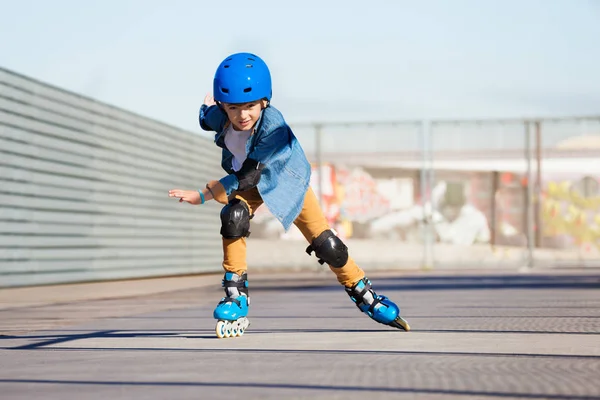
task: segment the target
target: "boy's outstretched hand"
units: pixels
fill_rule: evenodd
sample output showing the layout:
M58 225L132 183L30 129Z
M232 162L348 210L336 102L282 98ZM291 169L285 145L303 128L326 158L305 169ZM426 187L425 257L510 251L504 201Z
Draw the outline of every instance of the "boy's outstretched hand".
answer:
M179 198L179 202L187 202L191 204L201 204L201 200L200 195L198 191L190 190L186 190L174 189L169 191L169 197Z
M204 104L208 106L216 105L216 103L213 96L209 93L207 93L204 99Z

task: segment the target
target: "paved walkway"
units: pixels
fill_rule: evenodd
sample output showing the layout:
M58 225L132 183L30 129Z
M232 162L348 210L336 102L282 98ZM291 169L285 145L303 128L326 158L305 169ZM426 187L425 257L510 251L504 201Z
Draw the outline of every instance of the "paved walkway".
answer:
M308 273L251 276L251 326L242 338L216 340L212 310L222 292L218 285L221 275L94 284L0 290L0 398L4 399L289 399L396 399L400 398L445 399L523 398L532 399L600 399L600 271L552 271L530 273L461 271L393 273L376 272L370 275L378 290L399 302L414 331L406 333L377 324L358 312L330 274Z

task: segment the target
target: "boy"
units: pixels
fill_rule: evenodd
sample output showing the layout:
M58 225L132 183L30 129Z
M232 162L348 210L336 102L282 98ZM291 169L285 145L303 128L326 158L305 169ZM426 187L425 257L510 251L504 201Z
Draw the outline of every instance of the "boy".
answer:
M213 83L213 96L207 95L200 110L199 122L202 129L216 132L215 143L222 148L222 167L229 174L218 181L211 181L201 190L170 190L168 196L193 204L201 204L212 199L224 204L221 215L224 258L223 265L225 273L222 283L226 293L214 311L214 318L218 320L216 330L217 337L241 336L249 324L247 317L249 302L246 257L246 241L253 212L264 202L270 211L282 224L287 232L293 222L310 244L307 249L309 255L314 251L320 263L327 263L358 308L377 322L407 331L411 328L400 316L398 307L386 297L375 293L364 273L349 256L347 247L330 229L315 195L309 186L311 169L303 150L279 111L270 105L272 92L270 71L263 60L251 53L237 53L228 57L218 66Z

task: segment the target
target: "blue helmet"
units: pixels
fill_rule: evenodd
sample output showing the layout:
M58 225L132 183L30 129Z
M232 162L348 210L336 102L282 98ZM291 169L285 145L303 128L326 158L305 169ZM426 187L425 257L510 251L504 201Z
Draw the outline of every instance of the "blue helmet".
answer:
M271 76L268 68L265 62L259 57L250 53L237 53L226 58L218 67L214 77L213 88L214 98L216 101L229 103L244 103L264 99L270 101L272 94Z

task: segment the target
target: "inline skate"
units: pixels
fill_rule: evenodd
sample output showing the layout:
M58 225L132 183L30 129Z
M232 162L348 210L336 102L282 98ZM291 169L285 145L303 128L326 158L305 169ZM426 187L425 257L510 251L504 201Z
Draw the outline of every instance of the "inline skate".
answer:
M222 286L225 291L225 295L217 305L213 313L213 317L218 320L216 326L215 330L217 338L241 337L250 324L247 317L249 304L247 273L243 273L241 276L231 272L226 272L222 281Z
M350 298L353 300L358 308L376 322L406 331L410 331L410 326L400 315L399 307L386 296L376 294L372 287L370 280L365 277L358 282L352 287L346 287L345 289Z

